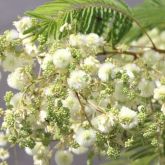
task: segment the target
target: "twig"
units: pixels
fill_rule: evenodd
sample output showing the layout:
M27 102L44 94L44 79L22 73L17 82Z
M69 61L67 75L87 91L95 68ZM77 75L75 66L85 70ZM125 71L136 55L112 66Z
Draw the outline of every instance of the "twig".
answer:
M75 93L80 104L81 108L82 111L90 126L92 128L96 131L100 133L104 134L106 134L102 132L93 126L89 118L88 117L88 116L85 111L84 105L82 103L78 93L76 91Z
M117 54L121 54L119 55L124 54L130 55L134 57L134 61L135 60L145 52L141 51L137 52L133 51L127 50L118 49L114 49L116 50L109 51L105 51L105 50L102 52L97 53L96 56L107 55L111 55L111 57ZM154 47L141 47L144 48L148 48L157 52L161 54L165 54L165 49L161 49Z
M97 53L97 56L104 55L106 55L111 54L109 55L123 54L131 55L135 58L133 59L137 59L141 54L142 56L142 52L137 52L122 50L116 50L118 49L111 51L106 51Z
M98 112L106 114L106 112L100 107L96 105L88 100L80 93L79 93L84 100L94 108L97 110L95 111L99 111Z
M76 91L75 93L77 98L79 102L81 107L81 111L82 111L90 126L93 128L93 126L89 118L88 117L88 116L85 111L84 105L82 103L78 93Z
M158 52L159 53L164 54L165 52L165 50L164 49L154 48L150 48Z

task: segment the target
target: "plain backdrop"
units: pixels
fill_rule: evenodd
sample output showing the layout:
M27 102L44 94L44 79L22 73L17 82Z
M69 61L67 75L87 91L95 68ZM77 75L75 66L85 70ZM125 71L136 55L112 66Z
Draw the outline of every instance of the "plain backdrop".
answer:
M33 9L37 6L43 4L44 2L48 2L48 0L0 0L0 34L2 34L5 29L9 29L13 28L12 23L13 21L17 19L18 16L22 16L23 15L25 11ZM8 162L9 162L9 165L33 165L32 160L32 159L30 156L26 155L24 151L17 148L11 150L11 156ZM1 78L0 85L0 107L4 107L4 104L2 100L4 95L5 91L9 89L6 81L7 73L3 73L2 68L0 68L0 72L2 72L2 80ZM85 165L86 163L86 155L81 156L75 157L74 165ZM143 1L144 0L124 0L130 5L134 5ZM105 160L100 160L97 158L96 157L94 164L94 165L98 165ZM15 158L19 159L18 160L16 163ZM54 165L54 163L52 160L52 165Z

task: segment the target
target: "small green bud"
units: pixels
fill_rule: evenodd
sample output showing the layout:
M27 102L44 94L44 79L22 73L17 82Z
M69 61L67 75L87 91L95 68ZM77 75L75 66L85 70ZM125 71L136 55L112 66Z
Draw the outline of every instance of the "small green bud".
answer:
M112 156L115 160L116 159L119 157L119 153L120 153L118 149L117 148L109 147L108 146L107 155L111 158Z
M151 142L151 146L152 145L156 147L159 145L158 140L155 138L153 138Z
M6 101L6 105L9 109L11 107L10 102L10 101L13 96L14 95L12 91L8 91L8 93L7 91L4 97L5 103Z
M132 137L125 142L125 147L128 148L132 146L134 141L133 137Z

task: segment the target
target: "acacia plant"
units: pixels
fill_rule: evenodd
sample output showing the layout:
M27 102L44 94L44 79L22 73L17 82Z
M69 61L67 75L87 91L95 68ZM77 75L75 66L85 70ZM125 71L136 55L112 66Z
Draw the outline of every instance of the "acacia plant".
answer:
M53 0L35 9L36 10L26 12L25 16L14 22L15 29L5 31L3 35L0 35L0 64L4 71L8 72L7 83L11 90L6 92L4 99L6 106L0 109L0 116L2 119L0 138L0 158L2 161L0 165L7 165L7 160L11 148L18 146L26 151L26 153L32 156L34 161L34 165L50 165L53 157L57 165L71 165L75 156L81 154L87 153L88 157L87 161L87 165L92 165L94 157L98 155L106 159L110 159L110 164L147 165L153 164L158 165L165 165L165 0L146 0L141 4L132 8L128 6L121 0Z

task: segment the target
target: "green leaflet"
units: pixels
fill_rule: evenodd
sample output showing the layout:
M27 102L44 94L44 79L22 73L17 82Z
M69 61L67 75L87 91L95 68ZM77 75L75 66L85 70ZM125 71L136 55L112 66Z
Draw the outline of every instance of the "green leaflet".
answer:
M77 10L85 8L85 7L102 6L110 8L116 8L116 10L121 10L127 13L130 13L130 10L126 4L121 0L53 0L49 2L44 4L43 5L36 8L33 12L33 13L37 13L41 15L51 16L55 14L60 11L65 11L63 12Z
M132 146L122 152L120 158L116 160L110 160L109 163L103 164L106 165L149 165L158 158L159 153L155 150L157 149L151 145L150 142L152 138L151 139L149 138L144 141L142 141L142 137L139 136L138 138L137 136Z
M156 27L165 28L165 0L146 0L141 4L132 9L131 9L121 0L53 0L37 8L33 11L27 12L27 14L40 20L40 21L36 27L29 30L25 31L25 34L29 33L33 33L37 37L40 33L47 37L52 36L56 39L60 39L67 36L67 33L60 33L59 28L66 22L76 25L74 33L80 32L86 34L93 32L103 36L106 40L110 42L112 46L114 46L119 43L128 43L137 38L146 31L151 28ZM46 21L45 28L44 28L39 24ZM134 21L134 26L131 25ZM51 24L53 19L53 25ZM42 30L39 29L42 28Z
M152 27L159 26L163 25L165 28L165 1L163 0L145 0L144 3L143 3L139 5L133 9L133 14L136 19L140 22L143 27Z
M132 9L133 17L140 23L143 28L147 30L156 27L161 29L165 29L165 1L163 0L145 0L144 2L137 6ZM142 33L141 29L136 25L134 25L130 30L124 37L121 42L128 43L133 40L134 40L139 37Z
M112 161L110 161L110 163L103 164L106 165L149 165L154 164L152 163L156 161L156 155L150 155L152 156L147 156L143 158L139 159L136 160L132 162L131 160L127 159L123 159Z
M93 32L103 36L106 40L110 42L112 46L115 46L129 30L131 28L132 24L131 11L125 3L121 0L116 1L112 0L54 0L43 5L37 8L33 11L27 12L27 14L40 20L40 22L37 27L40 28L40 23L46 20L47 24L47 28L41 33L47 36L56 36L55 39L60 39L66 36L68 34L59 32L59 28L66 22L76 26L74 33L80 32L86 34ZM35 34L32 28L31 31L28 29L25 33L29 32ZM52 20L53 18L54 25L52 25ZM55 27L57 29L50 29ZM49 35L47 34L49 31Z

